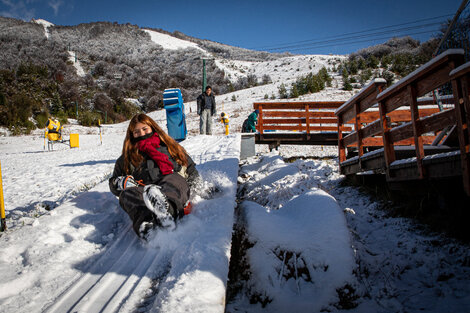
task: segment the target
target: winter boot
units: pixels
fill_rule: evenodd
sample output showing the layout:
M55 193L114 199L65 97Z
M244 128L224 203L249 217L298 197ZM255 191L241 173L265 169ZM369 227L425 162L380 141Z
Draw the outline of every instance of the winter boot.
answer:
M162 192L160 186L154 185L148 185L144 187L143 198L145 203L147 207L151 212L155 214L157 226L171 230L173 230L176 226L174 219L168 211L169 207L169 203L166 196Z
M139 230L139 237L146 241L148 240L148 237L151 231L151 230L155 229L156 226L154 221L149 221L151 222L145 221L140 225Z

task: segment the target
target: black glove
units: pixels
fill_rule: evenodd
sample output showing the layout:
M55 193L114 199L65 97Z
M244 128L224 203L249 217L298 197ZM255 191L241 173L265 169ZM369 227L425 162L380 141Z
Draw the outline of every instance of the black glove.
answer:
M132 187L137 187L139 184L134 180L133 176L129 175L127 176L120 176L116 178L115 177L114 183L116 187L117 190L121 191L127 188Z

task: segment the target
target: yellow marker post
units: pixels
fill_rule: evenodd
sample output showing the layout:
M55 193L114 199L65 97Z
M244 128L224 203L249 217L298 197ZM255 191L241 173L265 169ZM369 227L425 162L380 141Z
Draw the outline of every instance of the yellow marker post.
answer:
M1 225L0 229L1 231L5 231L7 227L6 226L6 221L4 201L3 190L2 176L1 169L1 161L0 163L0 209Z
M229 119L228 114L227 114L223 112L221 114L221 123L223 123L225 127L225 135L229 135Z

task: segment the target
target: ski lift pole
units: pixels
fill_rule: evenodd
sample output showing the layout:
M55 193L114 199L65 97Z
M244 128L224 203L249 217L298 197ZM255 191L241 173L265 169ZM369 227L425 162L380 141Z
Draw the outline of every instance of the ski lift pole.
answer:
M7 227L6 228L5 209L4 203L3 188L2 178L1 167L1 161L0 163L0 214L1 220L0 225L1 223L0 229L1 231L5 231Z

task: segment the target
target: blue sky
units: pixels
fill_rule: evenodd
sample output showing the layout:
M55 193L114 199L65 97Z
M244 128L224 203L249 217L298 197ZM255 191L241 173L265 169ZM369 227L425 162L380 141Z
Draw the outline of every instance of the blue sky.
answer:
M439 24L446 19L451 19L461 4L461 0L429 0L425 1L403 0L362 1L332 0L273 0L267 1L257 0L221 1L146 0L0 0L0 15L28 21L32 18L41 18L58 25L75 25L81 23L104 21L135 24L141 27L159 28L172 32L177 30L194 37L211 40L226 44L245 48L275 52L289 52L303 54L347 54L372 45L385 42L390 37L408 34L417 39L424 41L439 29Z

